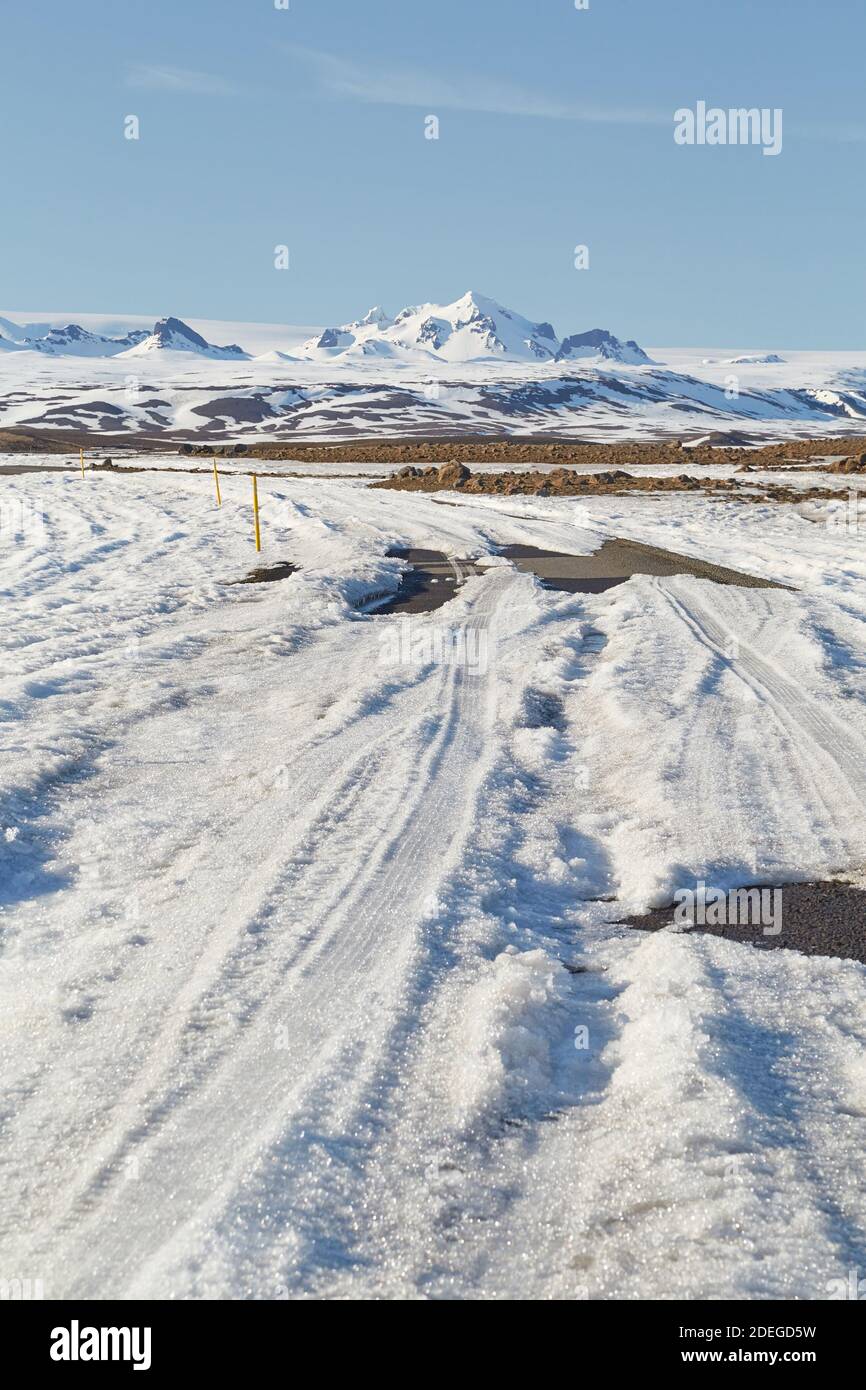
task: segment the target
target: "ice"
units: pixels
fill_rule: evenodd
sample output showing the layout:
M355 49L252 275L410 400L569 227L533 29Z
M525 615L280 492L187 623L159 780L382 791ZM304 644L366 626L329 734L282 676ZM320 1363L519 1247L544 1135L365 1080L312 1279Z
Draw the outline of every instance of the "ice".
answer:
M488 963L466 1000L463 1036L457 1040L457 1066L454 1084L458 1120L466 1125L495 1107L536 1111L549 1101L554 1072L552 1041L561 1041L562 1015L568 999L568 974L560 963L541 949L518 952L513 946Z
M0 1173L3 1277L43 1277L48 1297L820 1298L864 1258L865 967L689 934L630 932L620 919L700 877L726 883L861 870L864 858L866 559L856 538L784 509L667 493L663 498L465 498L446 508L427 495L369 491L360 480L260 479L264 553L254 551L249 478L226 471L219 510L209 477L166 469L126 474L36 473L2 479L19 522L0 531L3 755L0 782L0 1071L5 1124ZM788 590L724 588L690 578L637 578L598 597L555 594L504 562L468 579L445 609L413 618L422 637L444 620L487 634L485 663L382 661L388 619L358 611L363 595L399 584L398 546L482 556L511 543L585 555L612 535L630 536L784 582ZM300 568L280 583L233 584L255 566L289 560Z

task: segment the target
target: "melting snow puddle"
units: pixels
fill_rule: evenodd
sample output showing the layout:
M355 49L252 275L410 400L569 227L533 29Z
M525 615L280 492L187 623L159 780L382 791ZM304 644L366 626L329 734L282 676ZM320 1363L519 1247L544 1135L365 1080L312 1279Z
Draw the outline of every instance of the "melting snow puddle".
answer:
M792 949L804 954L854 960L866 964L866 889L847 882L824 881L741 889L739 893L763 891L764 921L762 926L757 901L748 916L760 920L743 924L698 923L679 928L684 932L699 932L720 936L762 949ZM674 925L674 904L639 915L621 918L621 923L639 930L656 931ZM733 901L726 891L726 901L720 905L720 916L747 915L744 910L738 914L725 906ZM713 910L709 901L706 906L707 915Z
M598 593L623 583L636 574L664 576L688 574L720 583L745 587L780 588L784 586L707 562L629 540L609 539L592 555L574 556L523 545L506 546L498 553L512 561L518 569L535 574L547 588L572 593Z
M596 594L623 583L636 574L667 576L689 574L724 584L762 588L784 588L780 584L633 541L609 539L592 555L572 555L519 544L501 547L495 554L513 562L518 570L534 574L547 589L570 593ZM388 551L388 557L400 559L409 565L394 595L373 595L361 606L374 607L377 615L431 612L447 604L468 578L485 573L485 560L454 559L438 551L419 548L404 548ZM287 560L255 569L242 578L225 582L232 584L250 584L281 581L290 577L300 568Z
M269 566L264 566L256 568L240 579L224 581L229 584L247 584L275 582L289 578L292 574L296 573L299 567L290 561L281 561Z
M546 588L561 592L595 594L624 583L635 574L666 576L688 574L723 584L760 588L781 588L785 586L694 558L628 540L609 539L592 555L573 555L517 544L502 547L495 554L513 562L518 570L534 574ZM410 566L394 596L377 605L377 614L430 612L446 604L468 577L485 572L484 559L476 561L450 559L443 552L421 549L390 550L389 556L406 561Z
M377 605L376 614L429 612L439 608L451 600L467 578L484 572L483 568L472 561L451 559L441 552L422 549L396 549L388 552L389 557L403 560L411 566L402 577L398 590L392 597Z

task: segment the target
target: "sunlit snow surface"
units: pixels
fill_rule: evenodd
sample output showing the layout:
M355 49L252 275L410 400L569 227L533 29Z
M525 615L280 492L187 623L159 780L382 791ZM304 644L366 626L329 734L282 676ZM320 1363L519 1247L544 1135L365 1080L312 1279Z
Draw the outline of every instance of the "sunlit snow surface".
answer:
M26 425L98 435L228 442L240 437L280 443L376 436L495 435L643 439L718 431L744 432L755 441L866 429L866 352L800 352L778 354L741 347L718 349L649 348L650 361L643 365L597 357L553 361L529 322L501 309L495 348L467 325L452 332L436 351L424 336L428 306L390 327L352 325L362 336L348 348L318 348L322 331L300 327L191 320L188 325L211 343L240 343L246 360L218 360L192 351L152 350L152 339L112 357L57 355L23 348L7 333L44 330L49 322L64 323L67 316L0 315L0 427ZM112 334L151 331L153 319L78 315L71 316L87 333ZM459 300L442 325L461 322Z
M633 933L615 923L701 875L720 885L861 870L866 858L866 542L788 509L685 496L580 500L440 498L367 490L361 481L261 480L264 563L290 560L302 567L288 582L230 586L254 565L248 477L224 476L221 510L210 478L173 471L82 478L73 471L1 479L0 584L3 599L0 1004L2 1278L43 1278L47 1297L827 1297L827 1282L865 1264L866 970L855 963L761 951L711 937ZM585 554L613 535L633 537L787 583L794 591L722 588L691 578L636 578L598 598L556 595L503 563L468 581L448 606L405 625L354 606L399 582L393 546L424 546L466 558L511 542ZM449 634L470 630L472 659L445 660Z

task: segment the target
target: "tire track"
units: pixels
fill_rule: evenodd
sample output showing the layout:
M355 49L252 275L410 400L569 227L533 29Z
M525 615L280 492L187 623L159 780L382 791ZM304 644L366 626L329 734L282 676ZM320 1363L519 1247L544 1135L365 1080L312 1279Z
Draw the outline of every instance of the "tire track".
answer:
M737 634L738 656L733 661L726 655L733 635L707 608L690 597L687 602L675 594L663 579L657 584L673 612L702 644L729 667L757 697L763 699L785 731L796 739L805 737L823 760L829 759L841 775L851 805L847 813L836 804L828 808L835 819L863 816L866 805L866 739L840 720L824 705L820 706L768 658L763 657ZM809 776L817 788L818 782L813 769L809 768Z
M328 826L326 812L312 838L313 857L291 874L290 915L279 879L286 846L268 865L269 891L278 901L246 982L250 993L239 1021L228 1025L216 1048L210 1048L202 1017L187 1009L182 1028L173 1028L156 1077L151 1068L135 1089L152 1097L143 1123L129 1113L129 1100L110 1162L91 1172L67 1212L63 1233L52 1230L53 1263L69 1272L69 1291L159 1289L162 1264L196 1244L197 1233L230 1198L247 1167L266 1144L290 1130L301 1110L315 1112L321 1125L341 1094L358 1085L378 1060L405 1003L406 975L416 951L423 901L470 830L475 793L480 782L489 677L472 679L459 664L436 670L437 685L423 687L435 732L422 751L408 790L399 777L405 749L381 750L378 770L369 764L357 785L352 813ZM231 951L215 946L210 953L209 996L199 980L185 991L187 1000L218 1016L237 1007L238 980ZM481 579L470 609L472 621L488 622L515 580L508 571ZM253 908L226 907L234 940L263 909L261 901ZM324 904L321 899L321 866L325 862L345 865ZM136 1182L123 1182L118 1171L134 1155L140 1176Z

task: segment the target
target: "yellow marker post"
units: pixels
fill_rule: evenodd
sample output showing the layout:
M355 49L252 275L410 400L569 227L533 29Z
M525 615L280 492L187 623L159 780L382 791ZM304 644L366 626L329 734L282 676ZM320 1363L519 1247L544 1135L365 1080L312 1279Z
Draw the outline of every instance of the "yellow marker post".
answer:
M216 459L214 456L213 463L213 471L216 493L217 506L221 506L221 493Z
M261 552L261 537L259 515L259 506L257 484L257 476L252 474L253 502L254 515L255 547L257 552Z
M80 448L80 461L81 475L84 480L85 477L84 456L84 452L83 448Z

